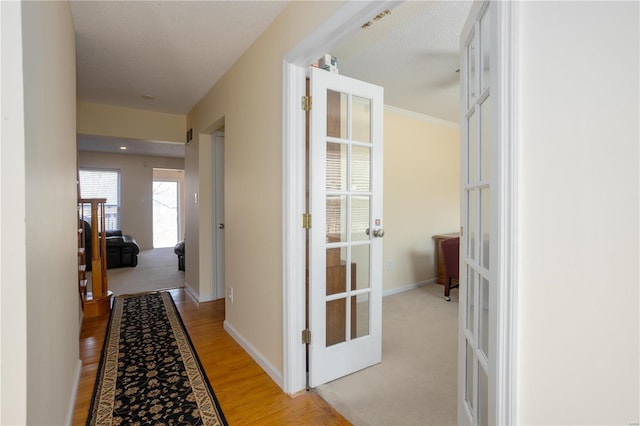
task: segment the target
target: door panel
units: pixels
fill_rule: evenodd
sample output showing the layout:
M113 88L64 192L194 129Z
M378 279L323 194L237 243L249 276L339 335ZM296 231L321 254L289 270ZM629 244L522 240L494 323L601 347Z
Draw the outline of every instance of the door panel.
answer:
M214 299L225 299L225 218L224 212L225 210L224 202L225 198L224 193L224 134L219 132L214 134L213 139L213 148L214 156L213 160L214 180L214 207L214 222L213 226L214 234L214 263L215 267L214 276Z
M459 360L458 424L494 424L496 416L496 403L495 388L489 385L495 383L496 347L495 331L497 299L497 259L493 254L497 237L497 228L498 206L495 196L497 185L496 175L497 157L496 145L491 138L496 134L497 102L491 91L496 86L490 64L496 50L492 30L495 26L495 3L479 3L472 9L461 38L462 103L461 137L462 191L461 214L464 226L461 243L460 285Z
M313 223L310 232L309 280L310 290L309 308L311 333L309 383L313 387L379 362L381 358L381 316L382 228L382 147L383 91L380 87L321 70L311 68L310 89L313 107L310 114L310 208Z

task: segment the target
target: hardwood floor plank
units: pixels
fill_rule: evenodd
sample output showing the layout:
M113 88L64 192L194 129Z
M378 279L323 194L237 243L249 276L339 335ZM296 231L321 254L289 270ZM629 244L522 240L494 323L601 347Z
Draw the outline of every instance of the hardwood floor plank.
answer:
M314 392L302 392L294 396L286 395L245 351L223 330L224 312L224 300L203 303L199 304L182 289L174 289L171 293L205 371L230 425L347 425L351 424ZM86 423L108 321L108 316L97 318L87 318L83 322L80 338L80 354L83 365L74 414L73 425L82 425Z

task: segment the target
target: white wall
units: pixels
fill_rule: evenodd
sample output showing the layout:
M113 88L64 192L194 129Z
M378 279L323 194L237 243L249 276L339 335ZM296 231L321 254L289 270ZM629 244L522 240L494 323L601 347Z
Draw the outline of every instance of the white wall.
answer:
M2 2L3 89L2 96L3 120L9 123L10 134L3 131L2 154L2 381L2 424L64 424L70 422L80 365L78 344L77 241L75 167L75 36L69 5L65 2L28 2L7 4ZM9 70L10 83L5 80L5 69ZM13 126L25 123L21 130Z
M522 2L520 6L520 53L521 109L519 115L521 141L520 150L519 297L517 424L636 424L640 421L639 278L639 90L639 7L637 2Z
M152 192L153 168L178 169L184 169L184 159L180 158L104 153L99 152L79 151L79 164L81 168L104 168L121 170L121 229L123 233L131 235L142 249L148 249L153 248L153 219Z
M22 2L0 2L1 22L1 53L2 63L1 120L2 142L0 146L0 424L25 424L27 415L27 359L26 330L27 323L26 286L25 200L24 121L24 102L22 64L22 25L21 16Z

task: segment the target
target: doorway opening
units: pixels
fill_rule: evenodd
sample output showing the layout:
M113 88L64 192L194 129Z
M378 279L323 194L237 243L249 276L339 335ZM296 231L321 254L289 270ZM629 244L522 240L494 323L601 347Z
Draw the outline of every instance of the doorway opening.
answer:
M153 215L153 247L157 248L174 247L181 238L183 228L181 223L183 216L181 210L182 204L181 199L184 176L184 170L163 169L154 168L153 173L152 191Z
M296 284L304 279L305 231L300 228L300 213L305 211L305 188L303 179L305 171L305 151L299 142L304 137L305 125L304 111L300 109L300 100L305 94L306 67L322 54L329 51L341 40L352 34L359 25L355 24L377 12L374 5L358 8L356 4L351 4L333 16L286 55L284 59L284 171L284 232L283 257L289 261L283 265L284 287L284 326L285 332L284 347L283 386L286 392L294 393L304 387L306 373L305 348L299 344L300 332L306 325L304 289ZM515 332L509 320L516 311L510 280L501 280L498 284L504 297L497 304L498 311L506 314L496 316L500 319L491 325L492 331L498 331L495 364L501 381L494 405L497 409L496 418L510 419L511 393L513 386L510 368L514 353L513 338ZM509 40L509 26L514 20L514 11L499 4L497 14L501 18L496 27L498 40ZM510 187L498 194L501 204L509 214L512 203ZM512 52L508 49L496 57L496 66L508 68ZM491 229L505 229L505 235L510 235L511 218L507 214ZM505 262L497 266L500 277L506 277L510 274L512 265ZM512 240L507 239L502 249L501 258L510 259ZM505 151L508 165L514 165L508 143L500 146ZM510 85L501 81L499 93L510 93ZM500 142L504 141L503 136L510 128L508 122L500 130ZM496 173L503 172L496 167ZM508 77L510 73L500 73ZM507 172L514 169L507 167Z

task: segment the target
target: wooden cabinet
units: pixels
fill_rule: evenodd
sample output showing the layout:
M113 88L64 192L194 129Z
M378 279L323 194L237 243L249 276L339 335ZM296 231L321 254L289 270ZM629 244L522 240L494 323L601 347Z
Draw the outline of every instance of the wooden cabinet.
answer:
M459 237L461 235L458 233L450 233L446 234L433 235L433 239L435 240L435 246L437 262L437 283L443 285L446 283L446 276L445 271L444 260L442 255L441 246L442 241L451 238Z

